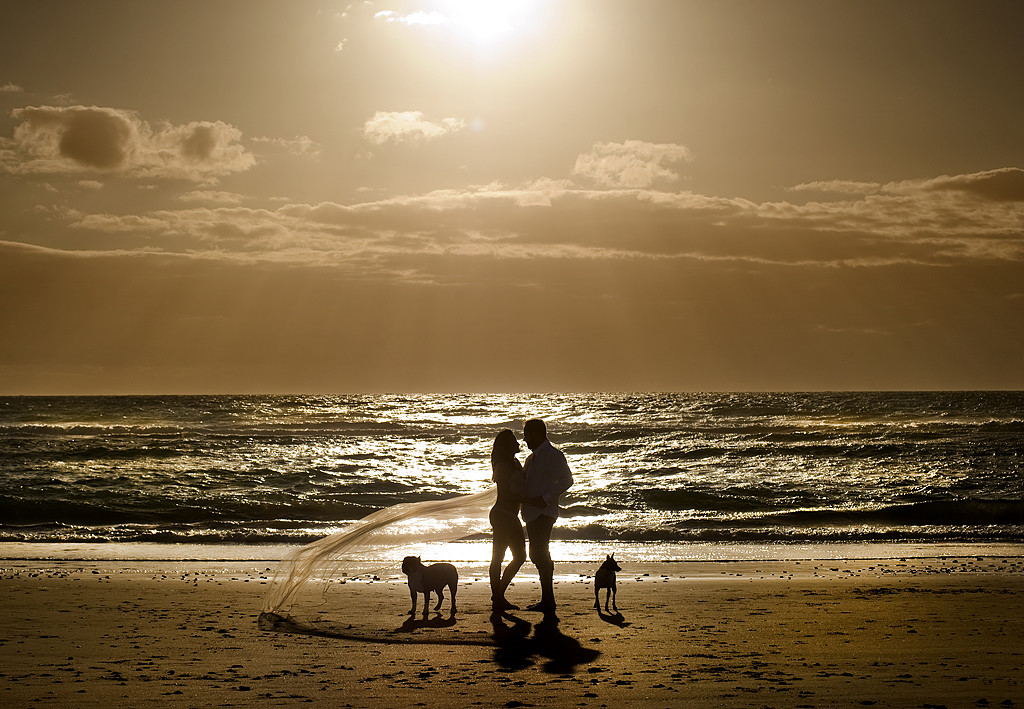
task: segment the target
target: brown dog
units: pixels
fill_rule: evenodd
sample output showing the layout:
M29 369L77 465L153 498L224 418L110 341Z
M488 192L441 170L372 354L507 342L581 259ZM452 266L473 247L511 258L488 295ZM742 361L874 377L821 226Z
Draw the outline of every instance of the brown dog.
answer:
M412 603L410 615L415 614L417 607L417 593L424 593L424 616L429 612L430 596L433 591L439 596L434 610L440 610L444 597L443 589L447 585L451 596L451 612L454 616L456 609L456 597L458 577L457 569L450 563L436 563L429 566L424 566L419 557L406 556L402 564L402 570L408 577L408 582Z
M616 587L616 572L622 569L615 560L612 555L608 555L595 574L595 603L594 607L600 611L599 592L602 588L606 589L605 607L605 611L608 612L609 597L611 597L611 604L613 609L617 611L615 603Z

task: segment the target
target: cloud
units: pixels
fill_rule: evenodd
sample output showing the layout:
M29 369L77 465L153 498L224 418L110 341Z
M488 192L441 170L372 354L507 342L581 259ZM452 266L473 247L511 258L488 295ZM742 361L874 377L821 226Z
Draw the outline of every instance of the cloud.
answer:
M565 263L570 261L660 263L668 267L686 263L745 270L776 269L862 269L901 266L942 268L969 263L1001 263L1012 269L1024 261L1024 207L1018 202L996 201L970 191L933 189L937 178L888 183L869 195L798 203L786 201L768 202L644 188L584 188L569 180L542 178L515 184L492 183L349 203L285 203L268 210L240 206L242 195L199 189L180 198L210 205L130 214L90 214L61 208L46 215L51 224L61 219L76 232L75 248L137 245L140 252L247 263L261 262L334 269L356 277L388 280L412 269L429 282L465 282L504 262ZM940 178L955 184L985 184L985 173Z
M203 190L195 190L179 195L177 200L187 202L202 202L233 205L240 204L247 198L243 195L225 191Z
M368 141L378 145L436 139L462 130L467 126L462 118L449 117L436 121L428 120L421 111L411 111L391 112L377 111L373 117L364 123L363 134Z
M959 192L999 202L1024 202L1024 169L1009 167L965 175L951 176L943 176L926 181L923 185L924 189L939 191L950 191Z
M409 25L441 25L448 22L448 18L444 15L435 11L417 11L403 15L389 10L385 10L375 13L374 18L391 23L397 23Z
M1002 168L996 170L935 178L897 181L881 184L875 192L862 195L858 199L812 202L799 206L781 202L764 206L775 217L817 221L822 229L859 229L902 238L957 238L974 235L1021 236L1024 213L1020 204L1024 197L1020 181L1024 171L1017 168Z
M679 175L665 166L693 159L688 147L675 144L657 144L636 140L628 140L622 143L596 143L590 152L581 155L577 158L572 174L591 180L601 186L625 188L648 188L660 180L677 180Z
M10 82L0 85L0 93L14 93L23 92L23 88L20 86Z
M134 112L121 109L90 106L43 106L14 109L11 114L18 123L3 155L3 168L12 173L108 173L131 177L184 179L200 182L213 182L220 176L246 170L255 163L255 157L241 145L242 134L238 128L220 121L198 121L180 125L164 124L155 129Z
M810 191L854 195L870 194L880 191L881 183L846 180L831 180L829 181L819 181L799 184L788 189L792 191Z
M15 143L27 154L36 158L30 165L36 165L43 171L61 172L59 163L72 164L79 167L100 170L109 170L124 165L141 141L139 135L140 121L128 112L101 108L78 106L69 108L53 107L30 107L12 110L12 116L21 122L14 130ZM52 170L43 168L44 162L54 166Z
M320 157L321 153L320 145L307 136L297 136L291 139L285 138L275 138L262 136L252 138L252 142L259 144L270 145L282 149L290 154L300 156L308 156L316 159Z

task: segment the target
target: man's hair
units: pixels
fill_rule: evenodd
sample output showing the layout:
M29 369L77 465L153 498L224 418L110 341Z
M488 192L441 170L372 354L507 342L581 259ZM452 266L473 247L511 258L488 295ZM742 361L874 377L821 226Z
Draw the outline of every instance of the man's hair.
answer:
M528 431L535 430L546 438L546 426L543 420L537 418L528 420L524 424L524 434Z

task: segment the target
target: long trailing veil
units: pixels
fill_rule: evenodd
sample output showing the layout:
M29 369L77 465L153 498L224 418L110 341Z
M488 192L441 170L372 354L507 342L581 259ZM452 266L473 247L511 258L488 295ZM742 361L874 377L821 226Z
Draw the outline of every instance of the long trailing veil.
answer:
M493 486L485 491L438 500L399 504L371 513L344 530L300 547L286 556L280 564L264 599L260 620L288 617L305 593L313 588L321 588L324 595L344 570L358 562L360 552L388 550L400 553L401 548L428 542L454 541L485 529L488 524L488 514L496 498L497 488Z

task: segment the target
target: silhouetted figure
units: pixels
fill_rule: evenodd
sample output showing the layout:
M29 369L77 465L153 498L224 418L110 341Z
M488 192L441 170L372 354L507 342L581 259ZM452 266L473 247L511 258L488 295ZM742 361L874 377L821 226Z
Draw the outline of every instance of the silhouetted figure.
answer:
M496 612L518 608L505 599L505 593L512 580L525 561L526 557L525 537L523 527L519 519L520 499L523 490L524 476L523 468L516 457L521 448L512 430L505 429L498 434L493 444L491 456L492 478L497 487L497 499L489 514L489 518L492 529L492 554L489 570L492 610ZM507 549L512 551L512 559L503 574L501 567Z
M594 588L595 596L595 601L594 608L600 610L599 592L602 588L606 589L606 594L604 610L608 612L609 596L611 599L612 608L617 611L617 607L615 603L615 597L617 588L616 577L616 572L622 569L615 560L612 555L608 555L595 574Z
M456 612L456 600L458 577L457 569L450 563L436 563L429 566L423 565L420 558L415 556L407 556L403 559L402 570L408 577L408 584L410 592L412 606L409 614L413 616L416 612L418 594L422 593L424 597L423 616L427 616L429 612L430 597L432 592L437 594L438 599L434 610L440 610L444 597L444 587L449 588L451 599L451 613L453 617Z
M529 556L539 572L542 594L541 601L528 609L550 613L555 611L555 601L553 591L553 564L549 549L551 533L559 513L559 498L574 482L564 455L549 442L544 422L539 419L530 419L524 423L523 437L532 452L525 464L525 479L521 514L526 526L529 543Z

